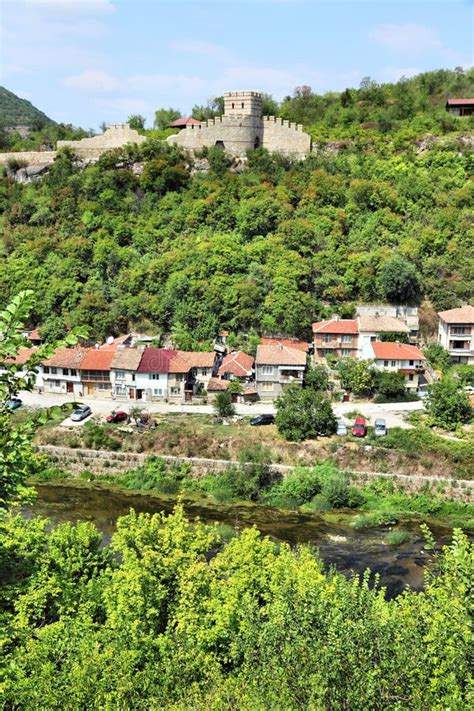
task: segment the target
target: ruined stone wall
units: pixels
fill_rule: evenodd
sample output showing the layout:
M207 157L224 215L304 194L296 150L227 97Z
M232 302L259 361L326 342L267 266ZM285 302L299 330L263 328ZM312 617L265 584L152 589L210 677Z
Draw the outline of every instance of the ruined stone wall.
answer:
M24 164L28 166L46 166L52 164L56 156L56 151L24 151L20 152L14 152L0 153L0 165L7 165L10 160L16 161L20 164Z
M301 158L307 157L311 150L311 139L310 135L304 132L302 124L291 123L278 117L268 116L263 118L263 147L269 151L281 153Z
M71 148L76 155L80 158L93 161L98 159L103 152L115 148L119 148L127 144L132 143L139 144L147 140L145 136L140 135L136 130L132 129L126 124L115 124L108 127L105 132L101 135L86 138L76 141L57 141L57 148L59 149L67 146Z

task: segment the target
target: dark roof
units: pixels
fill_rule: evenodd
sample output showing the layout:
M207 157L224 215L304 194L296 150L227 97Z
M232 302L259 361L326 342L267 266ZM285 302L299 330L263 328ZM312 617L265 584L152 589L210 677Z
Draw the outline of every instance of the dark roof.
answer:
M448 99L446 103L447 106L457 106L474 105L474 98L467 98L465 99L461 98L458 98L454 99Z
M168 127L173 128L180 128L185 127L188 125L199 125L201 122L191 117L180 117L180 118L168 124Z
M177 356L177 351L175 350L151 347L144 349L141 361L137 369L137 372L142 373L166 373L170 372L170 361Z

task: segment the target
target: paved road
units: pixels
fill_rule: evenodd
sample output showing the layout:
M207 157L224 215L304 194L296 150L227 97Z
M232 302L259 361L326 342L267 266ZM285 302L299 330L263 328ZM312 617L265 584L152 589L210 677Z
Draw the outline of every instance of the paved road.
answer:
M353 417L346 417L348 413L356 411L361 413L371 423L378 418L385 419L388 427L398 426L405 428L411 427L404 419L411 412L424 409L421 401L402 403L377 404L367 401L358 402L334 403L333 407L337 416L351 422ZM214 411L212 405L186 405L163 403L149 403L143 402L143 408L150 412L158 414L182 413L195 414L213 414ZM51 394L41 394L24 392L19 395L26 406L35 408L50 407L67 403L72 401L70 396ZM90 406L94 414L104 416L108 414L114 409L122 409L126 411L133 405L129 401L125 402L116 401L109 398L79 398L80 402ZM275 409L272 405L260 402L249 405L239 404L235 406L237 414L244 416L253 416L264 413L274 413ZM66 424L72 424L68 418Z

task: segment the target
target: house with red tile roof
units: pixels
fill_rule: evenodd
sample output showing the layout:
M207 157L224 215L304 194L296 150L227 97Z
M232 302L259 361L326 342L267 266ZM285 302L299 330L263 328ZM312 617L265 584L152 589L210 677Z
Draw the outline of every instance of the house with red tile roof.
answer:
M265 337L263 335L260 339L260 345L282 345L304 351L304 352L308 352L310 348L310 344L305 341L294 338Z
M313 323L312 327L314 344L314 359L319 362L324 361L328 355L332 355L336 357L348 357L357 358L358 348L359 329L357 319L341 319L337 316L329 320Z
M112 362L117 348L107 344L101 347L87 348L85 354L81 361L77 367L80 373L80 377L82 385L82 395L89 396L111 397L112 393L111 372Z
M78 396L83 393L83 387L81 381L81 374L79 367L88 350L80 347L72 348L58 348L50 358L44 361L39 370L37 382L38 387L42 387L45 392L52 393L69 394Z
M166 401L183 402L192 398L193 384L190 375L192 368L190 360L184 357L183 353L176 350L151 347L144 349L141 360L136 372L136 398L148 401Z
M191 369L188 376L188 382L192 387L192 391L193 395L197 395L204 390L206 390L210 379L212 377L216 360L216 352L198 352L178 351L178 355L189 363Z
M255 372L256 388L258 395L261 399L274 399L283 393L285 386L293 383L302 386L306 367L307 355L302 349L290 348L282 344L276 345L258 345L255 363Z
M242 351L232 351L224 357L218 370L218 377L228 380L237 379L247 381L252 377L253 373L254 360L253 356L247 354Z
M474 306L469 305L465 305L461 307L440 312L438 314L439 321L438 326L438 341L449 353L454 362L474 365Z
M139 348L119 346L115 351L111 366L111 373L112 395L118 399L124 399L137 400L137 395L136 372L140 364L144 349Z
M407 389L417 391L420 385L427 382L424 375L426 367L424 355L418 347L410 344L406 344L398 342L383 342L375 341L370 344L370 348L369 357L373 359L375 367L379 370L402 373L405 377L406 385Z

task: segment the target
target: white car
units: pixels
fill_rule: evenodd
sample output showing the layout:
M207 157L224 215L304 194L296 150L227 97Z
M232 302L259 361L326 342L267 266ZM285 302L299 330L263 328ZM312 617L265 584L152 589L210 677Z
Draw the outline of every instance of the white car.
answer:
M385 419L376 419L374 423L374 435L377 436L383 436L387 435L388 432Z
M346 423L342 420L338 420L337 423L337 427L336 434L339 436L346 436L347 434L347 427Z
M86 418L92 414L91 408L86 405L82 405L72 412L71 421L76 422L81 421Z

